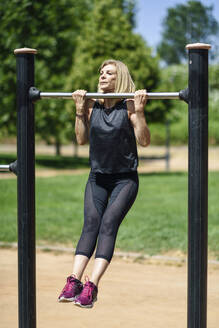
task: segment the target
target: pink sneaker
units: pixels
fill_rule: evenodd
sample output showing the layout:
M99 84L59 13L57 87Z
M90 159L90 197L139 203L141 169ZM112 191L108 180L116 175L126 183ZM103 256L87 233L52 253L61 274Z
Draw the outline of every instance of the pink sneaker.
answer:
M75 298L75 305L77 305L84 308L92 308L95 301L97 301L97 297L98 289L94 283L90 281L88 277L85 278L86 282L80 295Z
M67 282L62 291L58 299L59 302L71 302L75 300L76 296L80 294L83 288L83 284L77 279L73 276L69 276L67 279Z

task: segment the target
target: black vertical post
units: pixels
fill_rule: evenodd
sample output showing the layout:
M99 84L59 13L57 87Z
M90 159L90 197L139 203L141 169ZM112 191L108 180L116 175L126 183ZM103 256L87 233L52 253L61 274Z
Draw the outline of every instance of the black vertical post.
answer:
M18 181L17 195L18 203L18 295L19 317L19 328L36 328L36 299L35 266L35 145L34 122L34 108L32 103L29 99L29 88L34 85L34 59L35 49L22 48L14 51L17 61L17 151Z
M189 199L188 210L188 313L187 322L189 328L206 328L207 324L207 250L208 210L208 49L210 49L210 45L204 44L190 44L185 47L189 50L189 186L188 195Z

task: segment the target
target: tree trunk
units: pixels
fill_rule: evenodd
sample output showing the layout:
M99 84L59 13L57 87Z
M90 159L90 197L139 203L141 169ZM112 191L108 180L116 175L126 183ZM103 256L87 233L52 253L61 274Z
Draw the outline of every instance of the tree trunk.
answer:
M60 140L56 140L55 146L56 150L56 156L60 156L61 154L61 144Z
M73 157L76 157L77 159L78 155L78 145L76 140L74 138L72 142L73 142Z

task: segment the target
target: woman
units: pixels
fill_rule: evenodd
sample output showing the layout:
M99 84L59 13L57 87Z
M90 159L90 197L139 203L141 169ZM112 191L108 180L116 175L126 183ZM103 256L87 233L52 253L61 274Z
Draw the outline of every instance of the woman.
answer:
M99 281L109 264L113 255L118 229L122 221L134 202L138 191L138 177L137 170L138 160L136 142L145 147L150 144L150 133L144 115L144 107L147 101L146 90L135 91L135 86L132 80L127 67L124 63L114 60L107 60L101 64L98 88L98 92L107 93L114 92L118 93L127 92L135 92L134 99L130 100L106 99L99 101L91 99L85 100L86 90L76 90L72 95L76 108L76 122L75 127L77 142L82 145L90 141L90 158L91 170L85 191L84 206L84 224L81 236L76 249L73 267L72 275L67 278L67 282L59 298L59 302L71 301L82 307L90 308L97 299ZM85 269L96 247L93 271L90 280L86 277L86 282L83 287L81 279Z

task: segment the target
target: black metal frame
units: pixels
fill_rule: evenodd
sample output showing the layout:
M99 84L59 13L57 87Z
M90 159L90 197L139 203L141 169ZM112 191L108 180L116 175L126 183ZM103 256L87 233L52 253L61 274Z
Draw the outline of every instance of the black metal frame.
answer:
M188 328L206 328L207 298L207 232L208 212L207 208L208 200L208 53L209 45L199 44L187 45L189 52L189 88L180 92L178 97L188 103L189 111L189 186L188 209L188 317L187 322ZM17 59L17 126L18 130L17 141L18 163L17 167L18 175L18 272L19 294L19 328L36 328L36 294L35 271L35 159L34 112L33 99L38 100L40 95L39 90L31 88L31 92L35 92L34 96L29 95L30 88L34 86L34 49L19 49L15 51Z
M189 197L188 216L188 301L187 305L188 321L188 328L205 328L207 324L207 278L208 222L208 49L200 49L189 47L189 169L188 167L189 176L188 199Z
M26 53L24 49L14 50L17 58L17 174L18 179L17 188L18 216L18 293L19 315L19 327L32 328L36 327L36 283L35 236L35 139L34 108L32 101L29 98L29 89L34 83L34 55L36 51Z

